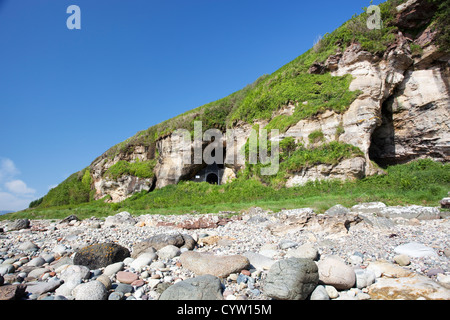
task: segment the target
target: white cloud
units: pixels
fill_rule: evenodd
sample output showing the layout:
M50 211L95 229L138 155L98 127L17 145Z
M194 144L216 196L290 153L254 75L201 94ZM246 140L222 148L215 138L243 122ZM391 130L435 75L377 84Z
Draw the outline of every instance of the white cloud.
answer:
M35 200L35 196L36 190L28 187L24 181L14 178L21 173L20 172L11 159L0 157L0 182L6 190L0 189L0 210L19 211L28 208L30 202Z
M13 193L18 194L33 194L37 191L28 187L25 182L24 182L21 180L11 180L13 181L6 182L5 185L7 189Z
M15 211L17 211L22 210L28 208L31 201L35 200L34 197L31 197L27 195L23 196L17 196L11 193L4 192L0 192L0 210Z
M0 182L11 178L19 174L20 174L20 172L16 167L13 161L7 158L0 158Z

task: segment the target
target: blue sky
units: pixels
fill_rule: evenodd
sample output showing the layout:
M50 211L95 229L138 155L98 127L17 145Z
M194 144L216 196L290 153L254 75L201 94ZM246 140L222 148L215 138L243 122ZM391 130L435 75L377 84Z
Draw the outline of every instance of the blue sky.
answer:
M0 0L0 210L19 210L27 207L30 201L45 195L51 187L60 183L72 173L83 169L106 150L136 133L162 121L237 91L266 73L272 73L310 48L318 36L334 30L356 13L361 13L363 7L371 5L369 0L327 1L271 0L71 0ZM68 6L75 4L81 8L81 30L69 30L66 25Z

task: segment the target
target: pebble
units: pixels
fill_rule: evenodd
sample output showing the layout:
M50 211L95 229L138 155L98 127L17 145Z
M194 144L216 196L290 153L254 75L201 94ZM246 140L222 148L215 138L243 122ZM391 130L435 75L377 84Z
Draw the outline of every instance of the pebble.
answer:
M106 267L105 268L103 272L104 275L108 276L112 276L116 274L118 272L124 269L124 262L116 262L118 263L111 264Z
M403 266L408 266L411 262L410 257L404 254L400 254L402 255L396 255L394 258L394 260L398 265Z
M272 224L281 224L304 213L307 209L294 209L273 213L258 209L258 219L240 219L235 219L219 227L194 230L183 230L170 225L205 217L211 218L217 215L145 215L134 217L136 224L124 223L119 226L105 228L103 220L95 218L60 224L46 220L30 220L31 228L3 233L0 249L0 289L15 282L33 287L37 281L45 284L57 280L63 280L58 287L46 293L26 293L23 299L81 299L81 292L90 290L73 289L85 284L98 282L103 287L104 291L97 285L97 297L106 300L114 293L113 297L123 293L122 299L157 300L166 289L198 276L182 256L194 252L209 255L215 262L230 256L241 256L246 258L245 267L239 266L223 278L221 286L224 298L233 300L258 299L266 300L271 298L265 289L265 283L272 267L278 262L297 257L313 260L320 266L330 255L339 257L343 265L354 272L355 281L352 288L348 289L335 284L321 283L315 286L307 298L314 298L325 290L330 299L373 299L379 295L384 279L401 279L417 275L425 276L427 280L442 286L450 286L450 248L450 219L422 220L418 223L413 223L409 220L390 220L389 230L364 224L351 226L347 234L335 234L306 228L279 236L272 234L267 227ZM129 250L132 256L113 263L92 269L74 264L74 258L78 250L95 243L115 243ZM219 239L233 239L224 244L220 242L196 246L194 242L206 237L215 237ZM159 248L145 247L139 254L133 255L142 239L151 239ZM420 255L402 252L406 244L420 244ZM381 209L387 206L378 203L356 207L362 212ZM119 272L134 274L132 283L119 283L123 276L116 277ZM352 207L347 210L338 207L330 212L336 218L341 212L352 213ZM399 259L400 255L407 255L410 263L403 262ZM7 229L7 222L0 220L0 228ZM11 296L15 291L10 288L2 289ZM214 272L216 267L205 266L207 272ZM174 252L164 257L165 250ZM187 241L190 246L180 248ZM424 279L420 283L429 284ZM161 221L166 225L158 225Z
M105 287L101 282L96 280L80 284L73 289L72 293L76 301L77 300L106 300L108 292Z
M117 281L122 282L120 283L130 284L135 281L139 278L138 274L137 274L130 272L123 271L119 271L118 273L117 271L116 277Z

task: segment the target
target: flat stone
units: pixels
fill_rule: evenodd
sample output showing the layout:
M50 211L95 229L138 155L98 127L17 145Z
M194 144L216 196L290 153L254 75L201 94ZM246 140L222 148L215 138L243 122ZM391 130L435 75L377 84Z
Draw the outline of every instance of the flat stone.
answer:
M38 278L44 274L45 273L50 271L49 269L45 268L37 268L35 269L34 269L28 273L28 277L37 278Z
M27 286L26 291L32 294L40 295L47 292L52 292L62 284L62 280L51 280L47 282L42 282L28 283Z
M124 262L116 262L118 263L111 264L106 267L103 272L104 275L109 276L115 275L118 272L124 269Z
M380 260L376 261L370 262L368 266L367 265L367 270L371 270L376 276L378 278L382 276L387 277L394 278L407 277L411 275L412 273L411 271L383 260Z
M21 298L25 293L26 287L26 285L20 284L12 284L10 285L6 285L0 286L0 301L12 300L16 300Z
M395 247L394 250L397 253L406 255L410 257L414 257L418 258L423 257L437 257L438 255L435 251L435 250L420 243L412 242Z
M211 254L192 251L188 251L181 254L180 259L183 267L189 269L197 275L211 274L217 277L226 277L232 273L238 273L242 270L248 268L250 264L249 260L245 256L239 255L220 256Z
M427 277L415 274L408 277L392 278L379 278L376 283L375 283L368 288L368 293L372 300L395 300L399 299L404 300L415 300L419 299L434 300L450 300L450 290L447 289L431 279Z
M375 214L379 212L382 209L387 207L386 204L385 204L381 202L371 202L367 203L361 203L352 207L350 211L352 212L363 213L371 213L371 214L375 213Z
M18 246L19 251L20 250L25 251L30 251L34 252L39 250L39 247L37 245L30 241L26 241L22 243Z
M137 270L138 269L151 264L151 262L157 259L158 257L156 253L148 252L146 252L142 254L133 261L130 263L130 267L131 267Z
M271 259L266 256L253 252L246 252L242 255L244 256L248 259L251 265L255 268L259 270L269 270L271 267L275 262L275 260Z
M135 281L138 280L139 276L137 274L130 272L123 271L119 271L118 273L117 271L116 277L117 281L122 282L120 283L130 284Z
M411 206L392 206L383 208L377 212L377 215L381 217L389 218L393 219L394 218L414 219L423 220L431 220L440 218L440 212L439 208L435 207L426 207L413 205Z
M28 266L39 267L46 263L45 259L41 257L36 257L26 264Z
M125 294L134 292L133 291L133 287L129 284L121 283L117 284L112 286L115 292L121 292Z
M142 242L138 243L133 246L133 257L137 257L142 252L143 252L149 247L155 248L157 250L161 249L168 245L173 245L177 247L181 247L185 244L185 240L182 234L178 233L172 234L159 234L152 237Z

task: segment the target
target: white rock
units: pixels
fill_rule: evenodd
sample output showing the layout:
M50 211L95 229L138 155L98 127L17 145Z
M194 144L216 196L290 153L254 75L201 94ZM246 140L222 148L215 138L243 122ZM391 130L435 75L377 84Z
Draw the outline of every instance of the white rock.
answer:
M155 253L147 252L142 254L132 262L130 263L130 267L136 269L136 270L145 266L148 266L153 260L157 259L157 255Z
M110 276L114 275L118 272L124 269L124 263L122 262L118 262L110 265L109 265L104 269L103 274Z
M331 299L335 299L335 298L339 297L339 293L333 286L327 285L325 286L324 286L326 291L328 295Z
M76 300L106 300L107 298L108 292L105 287L101 282L95 280L89 282L80 284L73 289L72 293Z
M396 247L394 250L397 253L406 255L410 257L414 257L418 258L423 257L437 257L438 255L433 249L424 245L420 243L415 242L411 242Z
M166 260L171 259L181 254L181 252L179 248L173 245L168 245L164 247L157 251L158 258L161 259Z

